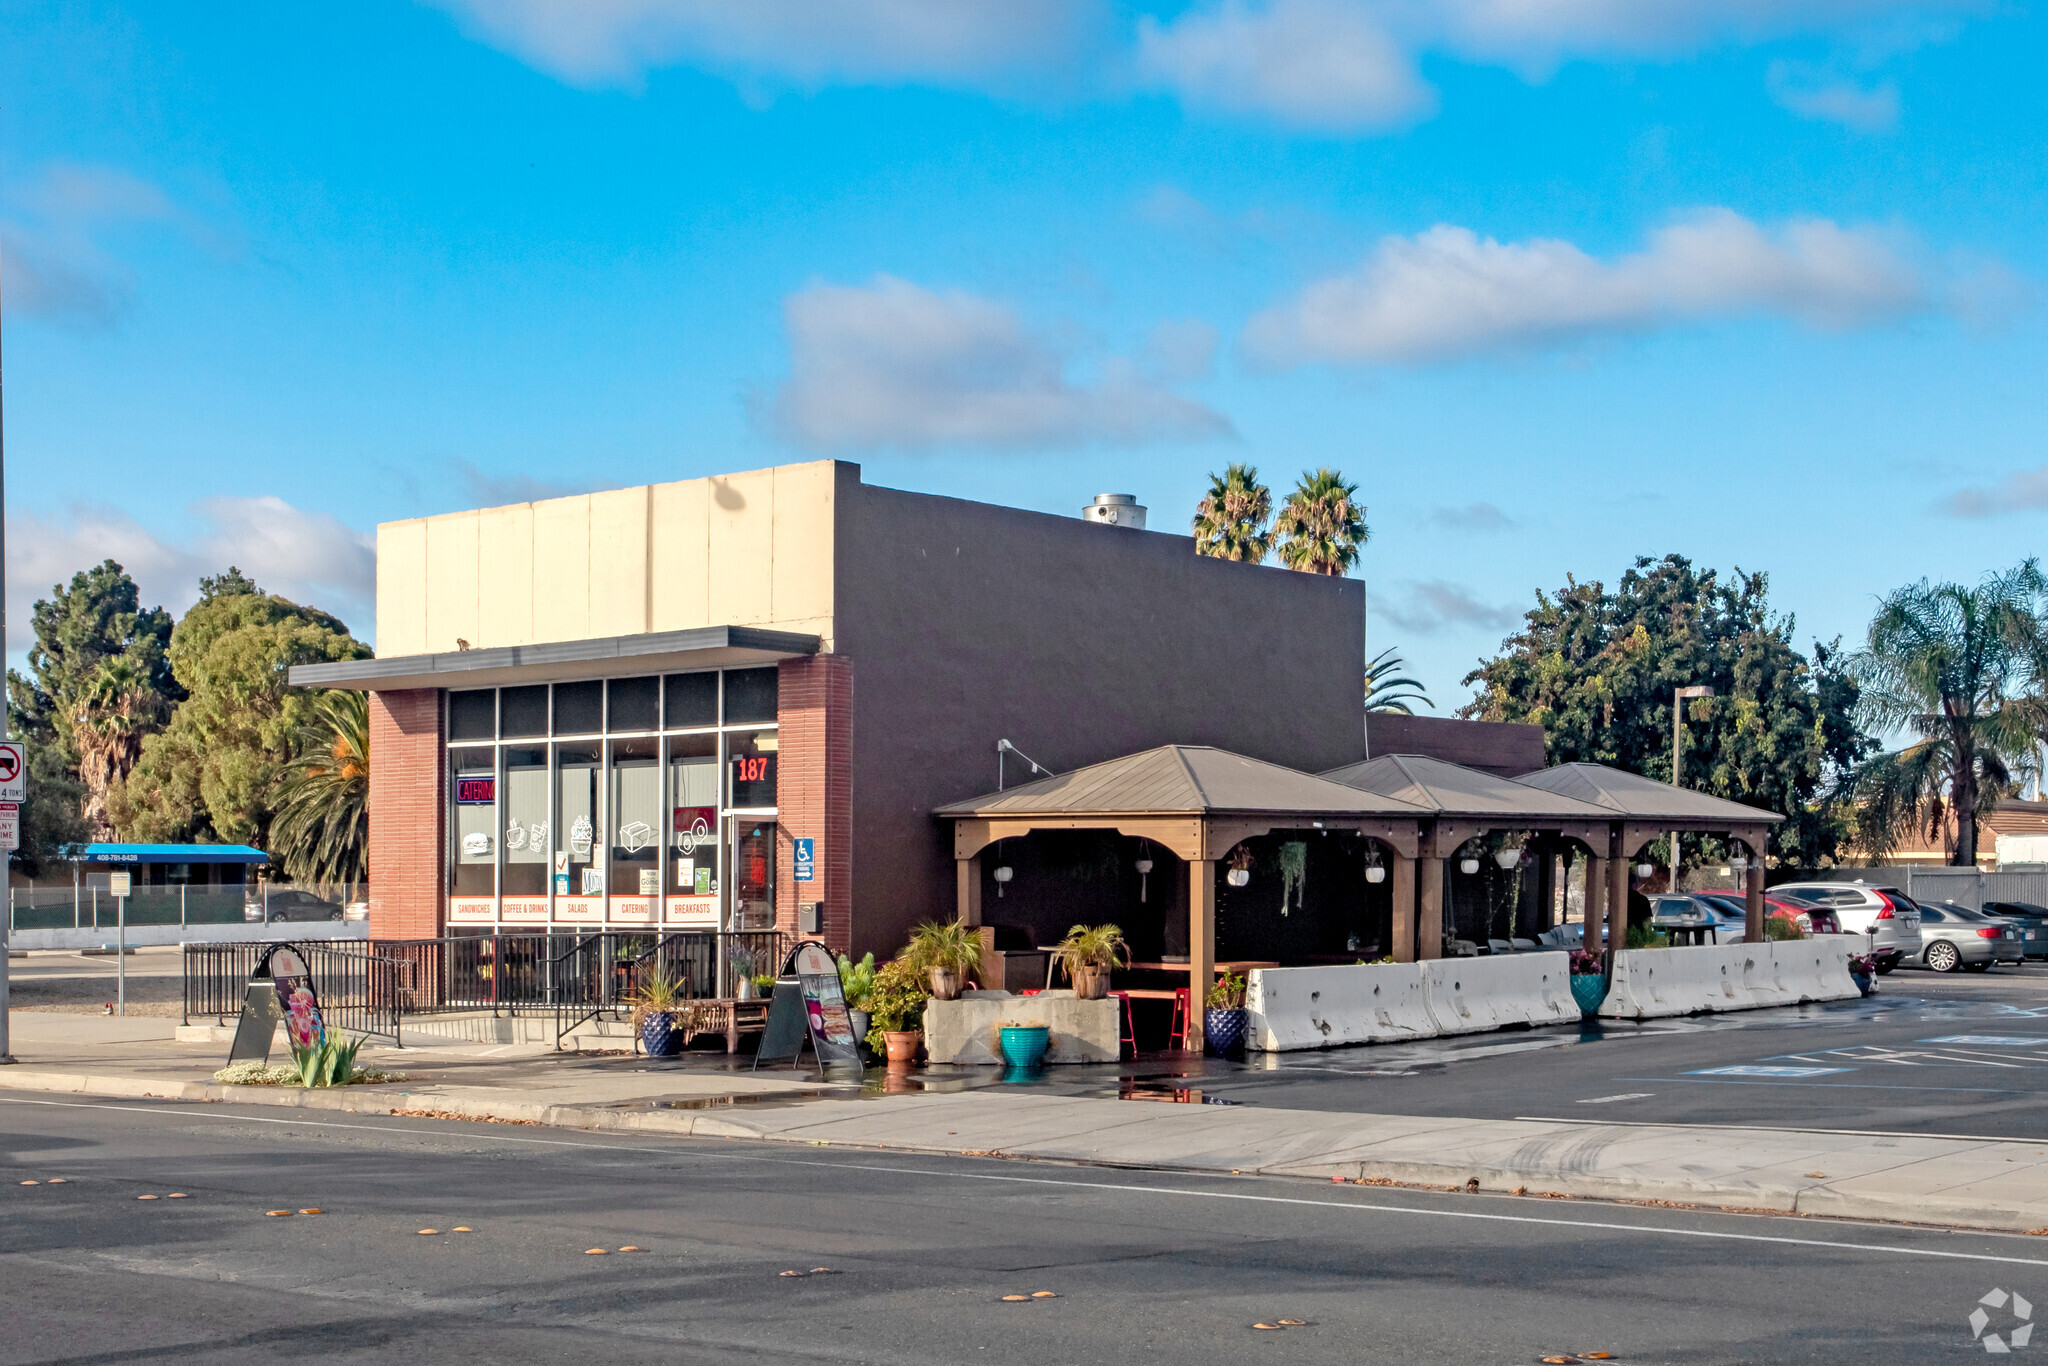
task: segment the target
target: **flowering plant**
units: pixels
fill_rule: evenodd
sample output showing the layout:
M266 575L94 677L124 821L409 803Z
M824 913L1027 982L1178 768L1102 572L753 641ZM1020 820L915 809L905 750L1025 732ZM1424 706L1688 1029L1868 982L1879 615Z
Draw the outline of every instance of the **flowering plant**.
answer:
M1601 955L1581 948L1569 951L1569 970L1572 975L1592 975L1604 973L1604 965Z
M1876 969L1876 959L1874 954L1867 955L1852 955L1849 959L1849 969L1852 974L1863 976L1872 976Z

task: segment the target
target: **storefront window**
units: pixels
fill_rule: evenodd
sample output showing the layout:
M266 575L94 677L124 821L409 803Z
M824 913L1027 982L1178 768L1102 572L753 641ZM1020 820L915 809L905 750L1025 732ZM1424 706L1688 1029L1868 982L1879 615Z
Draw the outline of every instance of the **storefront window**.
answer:
M660 773L657 739L616 740L612 745L611 795L610 888L613 895L656 895L660 893L659 856L659 832L661 828Z
M712 672L671 675L666 680L666 702L665 727L672 729L716 726L718 722L719 688L720 674Z
M503 800L505 826L501 836L504 852L504 894L512 896L541 896L546 894L550 839L547 766L547 753L544 747L514 747L504 749Z
M596 852L603 847L603 812L600 800L601 751L597 745L561 745L556 750L556 776L555 894L559 895L591 896L604 894L604 870Z
M454 741L488 741L496 738L496 692L486 689L473 691L449 693L449 740Z
M501 738L538 738L548 734L548 687L543 685L501 689L499 693Z
M717 735L677 736L669 740L670 843L671 889L677 895L709 896L719 890L718 853L719 813Z
M607 686L607 729L611 732L655 731L660 728L659 715L660 679L649 677L611 680Z
M729 804L734 809L773 809L777 806L776 779L779 739L776 732L751 732L729 736L730 760L728 769L730 775Z
M451 894L467 896L494 895L498 835L496 754L490 747L452 749L449 753L450 793L453 802Z
M727 672L724 676L724 720L726 724L772 723L777 720L779 671L771 667Z
M446 709L449 803L448 895L463 898L466 918L496 893L498 915L513 923L655 923L677 926L772 923L779 746L777 669L772 667L449 691ZM745 878L735 862L745 850Z
M588 682L557 684L554 688L553 735L598 735L604 728L603 714L604 686L602 682Z

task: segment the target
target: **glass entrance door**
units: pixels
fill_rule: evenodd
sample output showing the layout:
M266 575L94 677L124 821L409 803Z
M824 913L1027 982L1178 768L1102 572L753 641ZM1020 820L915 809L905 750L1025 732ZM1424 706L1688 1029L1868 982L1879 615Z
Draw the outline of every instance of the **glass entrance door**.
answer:
M771 930L775 928L775 822L773 818L730 817L729 821L730 841L731 927L736 930Z

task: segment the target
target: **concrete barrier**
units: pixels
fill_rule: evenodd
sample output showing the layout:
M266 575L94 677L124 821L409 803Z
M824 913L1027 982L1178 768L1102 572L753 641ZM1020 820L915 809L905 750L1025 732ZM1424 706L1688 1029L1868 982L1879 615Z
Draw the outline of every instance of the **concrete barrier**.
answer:
M1248 1047L1260 1051L1291 1051L1361 1043L1405 1041L1432 1037L1440 1032L1425 999L1422 965L1411 963L1250 970L1247 987Z
M1026 997L1002 992L970 991L953 1001L929 1001L924 1012L925 1046L930 1062L963 1065L1001 1065L1000 1027L1005 1024L1048 1025L1047 1064L1114 1062L1120 1057L1120 1001L1113 997L1097 1000L1078 1000L1071 991L1061 990Z
M1617 953L1610 991L1599 1012L1605 1018L1641 1019L1750 1008L1757 1005L1779 1003L1757 999L1753 986L1758 965L1772 965L1768 953L1758 953L1754 946L1738 944L1628 950Z
M1851 950L1864 942L1861 938L1844 935L1826 935L1802 940L1777 942L1766 945L1776 964L1778 983L1793 1003L1839 1000L1858 997L1860 993L1847 969Z
M1440 1035L1452 1035L1483 1032L1508 1026L1548 1025L1576 1022L1581 1013L1570 991L1567 955L1553 951L1512 955L1436 960L1421 965L1425 1003Z

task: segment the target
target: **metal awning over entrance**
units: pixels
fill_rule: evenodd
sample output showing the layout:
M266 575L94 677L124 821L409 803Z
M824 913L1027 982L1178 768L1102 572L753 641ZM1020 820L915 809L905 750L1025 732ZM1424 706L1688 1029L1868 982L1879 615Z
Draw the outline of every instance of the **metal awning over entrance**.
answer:
M291 685L380 691L425 688L463 689L615 677L718 668L745 668L818 653L821 643L817 636L738 626L715 626L581 641L516 646L293 666L288 674Z

